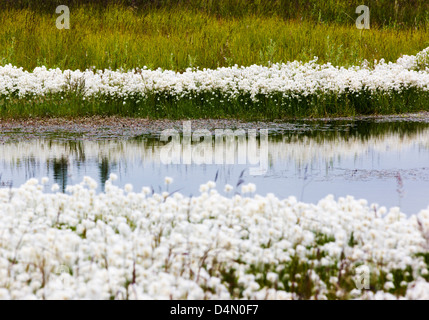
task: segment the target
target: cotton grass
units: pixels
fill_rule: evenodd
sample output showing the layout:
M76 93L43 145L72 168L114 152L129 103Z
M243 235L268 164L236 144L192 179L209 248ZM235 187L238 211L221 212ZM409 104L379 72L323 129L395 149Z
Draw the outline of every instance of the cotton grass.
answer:
M134 193L130 185L125 191L115 186L112 180L106 181L106 193L96 194L93 189L94 181L87 176L81 184L68 187L66 193L47 194L35 178L18 188L0 189L0 297L4 299L290 299L345 299L428 298L429 209L408 218L397 208L387 210L350 197L337 199L328 196L316 205L301 203L292 197L281 200L270 194L265 197L257 195L224 197L217 192L213 183L209 182L202 186L200 195L190 198L178 193L164 195L148 192ZM356 285L356 268L364 265L371 269L370 290L357 290ZM247 186L252 193L256 186Z

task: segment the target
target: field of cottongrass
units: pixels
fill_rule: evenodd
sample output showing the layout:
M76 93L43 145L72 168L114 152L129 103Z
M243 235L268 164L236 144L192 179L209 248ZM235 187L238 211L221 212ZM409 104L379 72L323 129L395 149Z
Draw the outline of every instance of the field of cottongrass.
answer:
M216 183L212 181L200 186L200 195L190 198L172 191L172 178L165 178L165 192L155 193L149 187L134 191L130 184L121 189L114 186L115 174L106 183L105 193L95 194L96 182L87 177L81 184L68 187L68 193L44 193L45 178L40 183L34 178L19 188L0 188L0 298L7 299L403 299L429 299L429 209L407 218L397 207L390 210L348 197L335 200L330 195L315 205L300 203L293 197L281 200L270 194L265 197L255 195L256 185L226 186L229 196L221 196L216 190ZM362 270L367 270L370 283L368 289L356 289ZM55 184L52 191L59 190Z
M213 69L190 68L181 73L170 70L139 68L128 71L97 70L73 71L39 67L30 72L10 65L0 66L0 113L1 117L60 116L117 115L172 119L197 118L277 119L291 117L346 116L364 114L389 114L428 110L429 92L429 47L413 56L404 55L395 62L378 61L372 68L364 61L361 65L347 68L334 66L330 63L318 64L316 59L307 63L295 62L271 64L267 66L233 67Z
M276 119L297 117L351 116L361 114L387 114L429 110L429 90L429 2L425 0L368 0L371 11L371 30L357 30L355 9L362 1L330 0L256 1L208 0L110 0L79 0L59 1L5 0L0 6L0 118L107 116L112 115L170 119L203 118ZM387 209L351 197L335 199L330 195L315 205L298 202L296 198L278 199L274 195L258 196L254 184L227 185L222 196L213 180L200 186L200 194L191 198L175 191L173 179L165 178L164 192L147 187L137 191L129 184L122 189L114 185L116 175L110 175L103 193L96 193L97 183L89 177L63 194L57 184L47 191L48 178L30 179L22 187L0 187L0 299L429 299L429 209L408 217L397 208ZM315 153L305 153L305 143L289 144L298 159L314 158L342 147L347 154L361 152L362 144L355 139L316 144ZM18 151L5 144L5 161L16 162L16 153L36 154L42 162L52 151L31 143ZM72 19L70 31L55 28L55 6L70 5ZM397 134L390 139L399 148L410 141ZM108 142L104 152L114 159L116 144ZM99 144L88 144L89 151L100 154ZM135 156L136 150L131 148L127 151Z

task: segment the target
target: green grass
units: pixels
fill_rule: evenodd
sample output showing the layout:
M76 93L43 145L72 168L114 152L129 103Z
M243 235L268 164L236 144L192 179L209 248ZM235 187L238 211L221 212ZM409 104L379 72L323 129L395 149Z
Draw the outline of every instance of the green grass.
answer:
M227 102L219 93L202 93L195 96L183 98L179 100L167 93L150 95L143 97L137 95L126 100L102 96L86 99L72 91L66 94L54 94L39 98L26 97L20 99L0 96L0 118L55 117L84 117L96 115L103 116L111 116L116 115L128 117L136 117L156 119L215 119L224 118L246 120L268 120L312 117L316 118L320 117L368 115L379 115L396 114L428 110L429 92L420 91L416 89L410 89L398 94L394 92L390 94L382 93L362 93L358 96L350 94L338 95L314 95L297 99L285 99L280 95L269 98L262 95L258 97L259 102L252 102L249 96L243 95Z
M88 6L71 9L71 30L59 30L54 26L57 15L27 10L8 9L0 12L0 65L11 64L31 70L38 66L57 67L63 69L86 69L94 66L99 69L110 68L115 69L141 67L170 69L181 71L191 66L198 66L202 68L215 68L224 66L262 64L295 60L309 61L315 56L319 57L319 62L330 62L335 65L351 66L358 63L364 59L371 60L384 58L388 61L394 61L403 54L414 54L429 46L429 29L423 28L358 30L353 21L346 25L338 23L329 24L307 20L285 20L279 16L246 15L240 18L231 17L224 18L198 11L182 10L156 9L142 12L121 6L111 6L103 10L96 6Z
M187 9L204 13L223 18L230 17L236 17L240 18L249 15L255 15L269 17L275 15L285 19L303 19L321 22L334 22L346 24L354 23L356 16L355 10L360 5L365 4L371 9L371 25L382 27L405 28L426 26L429 21L429 2L425 0L331 0L249 0L43 0L3 0L0 4L0 8L30 8L35 11L53 13L58 5L68 5L72 9L84 4L89 4L104 7L110 4L120 4L125 7L130 7L144 13L156 8L173 8L174 10Z
M36 1L2 2L3 8L0 13L0 65L11 64L30 71L39 66L64 69L131 69L146 66L151 69L161 68L182 71L189 67L214 68L236 65L245 66L298 60L306 62L317 56L320 63L330 62L334 65L345 66L358 65L365 59L371 62L382 59L393 62L403 54L413 55L429 46L429 31L427 24L417 19L413 25L401 15L409 6L402 6L395 21L377 24L377 6L387 1L374 2L371 30L357 30L354 19L343 20L340 8L345 9L346 1L291 1L295 9L279 5L283 1L274 1L265 7L258 1L182 1L136 1L137 6L117 5L98 6L102 1L92 5L77 5L83 1L71 1L71 30L58 30L56 26L55 1L42 2L47 6L36 6ZM62 99L57 95L33 99L0 96L0 118L24 117L112 115L139 117L180 119L187 118L238 118L247 120L304 117L349 116L364 114L387 114L429 110L428 94L411 88L407 93L389 95L381 94L370 95L363 93L358 97L350 95L338 96L310 96L300 101L260 98L260 102L254 103L246 96L240 96L234 101L223 103L222 98L213 97L213 93L205 93L178 102L166 93L144 99L137 97L125 103L110 99L105 104L103 96L84 101L78 92L71 92ZM331 19L314 19L313 12L329 9L338 13L330 15ZM414 1L414 13L419 16L427 1ZM351 15L355 18L355 5L346 4L353 7Z

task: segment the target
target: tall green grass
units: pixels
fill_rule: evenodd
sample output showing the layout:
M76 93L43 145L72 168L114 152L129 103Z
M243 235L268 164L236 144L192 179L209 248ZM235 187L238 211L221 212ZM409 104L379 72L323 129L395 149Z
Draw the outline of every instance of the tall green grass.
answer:
M3 0L0 4L0 8L16 8L20 9L27 8L41 12L54 12L57 5L67 5L74 9L81 4L89 4L96 6L105 7L110 4L119 4L125 7L131 7L142 12L158 8L188 9L221 17L242 17L248 15L278 16L285 19L308 19L319 22L333 22L349 24L356 19L355 10L357 6L364 4L370 7L372 23L377 26L390 27L415 27L427 25L429 18L429 2L425 0L329 0L322 1L318 0L190 0L43 0Z
M280 15L266 16L252 14L239 17L220 17L203 12L186 9L162 8L143 11L134 10L124 6L108 6L102 10L97 6L81 6L71 10L71 30L58 30L55 25L57 14L38 12L28 9L5 9L0 12L0 66L9 63L30 70L37 66L57 67L63 69L109 68L116 69L120 68L127 69L142 67L170 69L181 71L189 67L214 68L236 64L246 66L253 64L265 64L269 62L284 62L292 60L310 61L315 56L319 56L319 62L330 62L336 65L348 66L358 64L364 59L371 60L384 58L388 61L394 61L403 54L415 54L429 45L429 28L389 29L373 28L369 30L358 30L353 23L346 25L335 23L327 24L304 19L284 20Z
M104 96L83 99L83 96L76 91L71 91L66 94L54 94L41 97L13 98L0 96L0 118L59 117L115 116L136 117L154 119L229 119L252 120L265 120L288 119L310 117L318 118L322 117L343 116L396 114L429 110L429 93L415 88L411 88L400 93L393 92L389 94L382 92L361 92L358 96L350 93L346 93L341 95L321 93L299 98L284 98L282 94L268 98L263 95L257 96L259 102L253 102L249 95L240 95L234 100L226 100L220 92L202 93L195 95L190 99L186 97L178 100L167 93L161 94L149 94L145 97L137 95L126 100Z

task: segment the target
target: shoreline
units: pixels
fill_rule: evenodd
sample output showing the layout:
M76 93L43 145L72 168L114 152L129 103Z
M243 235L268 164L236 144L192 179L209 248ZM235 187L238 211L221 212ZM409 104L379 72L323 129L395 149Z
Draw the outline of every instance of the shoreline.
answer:
M171 129L181 131L184 121L191 121L193 129L207 129L211 131L218 129L273 129L277 131L301 131L312 130L307 126L320 123L365 121L378 123L395 122L410 122L429 123L429 112L420 112L395 115L384 115L324 118L310 118L288 119L269 121L250 121L227 119L161 120L152 120L144 118L110 117L99 117L101 116L70 118L45 118L23 119L0 119L0 142L5 142L14 136L23 139L56 137L77 140L118 139L127 139L145 135L158 135L162 130Z

